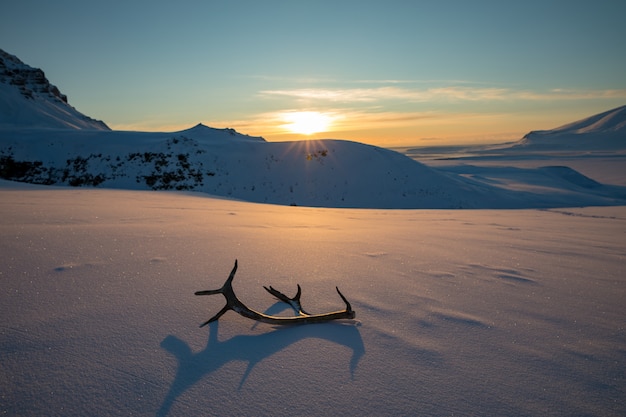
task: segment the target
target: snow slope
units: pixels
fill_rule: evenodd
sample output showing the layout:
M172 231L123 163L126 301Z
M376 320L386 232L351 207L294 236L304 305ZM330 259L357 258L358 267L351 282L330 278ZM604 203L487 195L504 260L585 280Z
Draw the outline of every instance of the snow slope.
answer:
M42 70L28 66L16 57L0 49L0 127L25 127L85 129L110 130L104 123L84 115L68 104L67 97L55 86L50 84Z
M621 416L626 415L626 279L623 272L626 228L626 207L533 210L368 210L293 207L247 203L180 193L35 186L1 181L0 192L0 413L8 415L268 416L395 415L446 416ZM288 311L261 288L269 284L290 295L301 284L303 306L314 314L343 308L334 288L338 285L356 310L356 321L280 328L252 322L229 311L216 323L201 329L197 326L221 309L222 296L194 297L194 291L220 287L236 259L240 260L234 287L240 299L253 308L277 315Z
M513 146L528 149L535 149L546 150L551 148L559 150L606 150L610 151L626 149L626 106L622 106L551 130L531 132Z
M511 204L507 207L558 207L598 205L598 198L604 198L605 204L622 204L626 183L626 105L550 131L531 132L518 142L497 145L411 148L397 150L434 169L461 177L469 181L498 188L507 193L509 199L519 199L517 205ZM504 201L499 193L494 193L498 201ZM536 205L522 203L532 201Z

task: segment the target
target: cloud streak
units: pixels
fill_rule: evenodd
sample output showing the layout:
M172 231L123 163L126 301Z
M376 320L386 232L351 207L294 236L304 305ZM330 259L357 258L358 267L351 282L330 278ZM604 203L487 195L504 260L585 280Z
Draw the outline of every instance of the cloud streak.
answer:
M384 101L425 102L442 101L465 102L516 100L536 101L555 100L613 99L620 98L626 99L626 89L598 90L580 90L554 89L545 91L517 90L506 88L453 86L419 89L411 89L392 86L373 88L335 89L318 88L296 89L264 90L259 93L264 97L284 97L304 101L321 101L337 103L372 103Z

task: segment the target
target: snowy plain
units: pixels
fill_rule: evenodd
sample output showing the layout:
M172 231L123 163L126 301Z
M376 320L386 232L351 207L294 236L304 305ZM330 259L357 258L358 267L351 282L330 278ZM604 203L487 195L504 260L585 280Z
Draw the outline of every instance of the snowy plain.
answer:
M50 187L4 181L0 183L1 279L0 366L1 412L7 415L111 415L182 416L274 415L278 416L379 415L471 416L574 415L620 416L626 414L626 291L624 267L626 252L626 210L625 206L511 210L399 210L292 207L236 201L193 193ZM343 308L333 287L339 286L357 313L354 321L278 328L248 320L230 312L206 328L197 327L223 307L223 296L195 297L194 291L221 287L237 258L240 265L233 285L239 298L250 307L273 314L290 314L286 307L264 292L262 285L271 285L290 295L300 283L304 308L315 314Z

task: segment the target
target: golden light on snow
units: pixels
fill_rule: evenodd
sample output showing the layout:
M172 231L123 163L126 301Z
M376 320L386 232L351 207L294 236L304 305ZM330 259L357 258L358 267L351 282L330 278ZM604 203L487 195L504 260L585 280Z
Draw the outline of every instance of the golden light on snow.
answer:
M308 135L328 131L333 123L333 116L321 112L313 111L298 111L296 112L289 112L282 115L282 119L287 123L281 126L293 133Z

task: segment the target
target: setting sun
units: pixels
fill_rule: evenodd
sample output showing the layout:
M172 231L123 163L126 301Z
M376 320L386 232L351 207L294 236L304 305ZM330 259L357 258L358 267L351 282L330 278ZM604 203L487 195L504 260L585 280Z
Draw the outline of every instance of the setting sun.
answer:
M314 111L302 111L298 112L291 112L284 114L283 118L287 123L282 127L294 133L308 135L314 134L319 132L323 132L328 130L332 122L333 118L326 114Z

